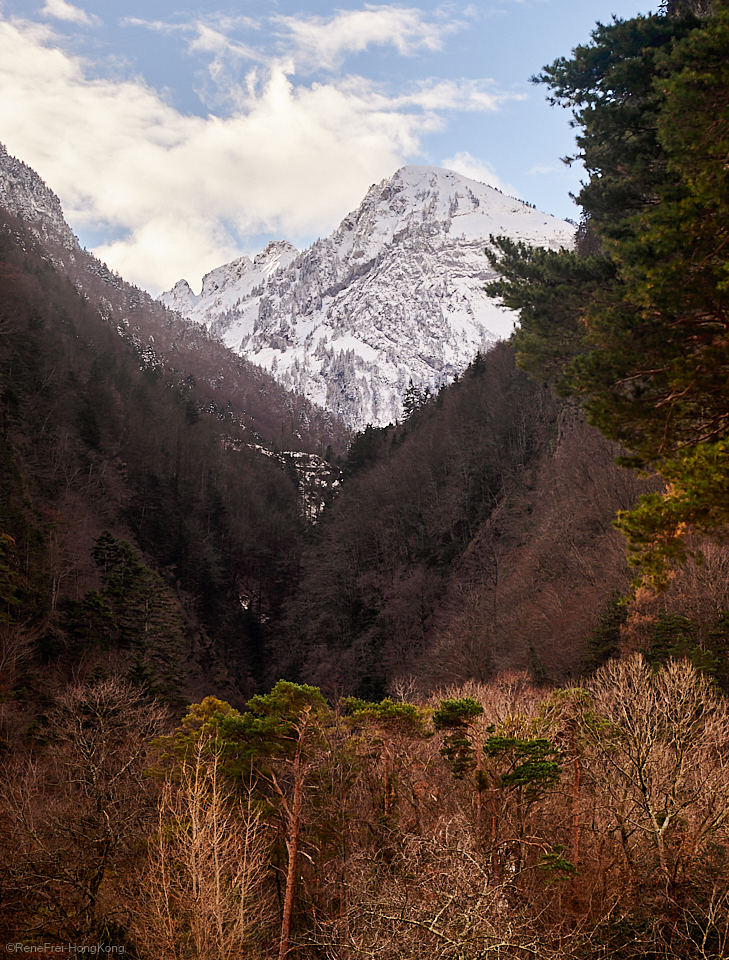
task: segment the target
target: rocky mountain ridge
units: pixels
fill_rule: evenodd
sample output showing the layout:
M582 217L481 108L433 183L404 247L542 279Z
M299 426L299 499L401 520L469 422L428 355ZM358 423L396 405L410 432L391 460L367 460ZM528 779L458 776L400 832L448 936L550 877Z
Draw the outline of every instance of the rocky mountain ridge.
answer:
M45 243L49 241L62 245L72 256L81 249L78 240L66 223L59 198L44 182L33 169L18 159L9 155L4 145L0 142L0 206L27 222L41 241Z
M360 430L368 423L383 425L402 416L402 397L411 379L418 388L436 390L463 370L477 352L510 335L516 317L487 297L483 288L495 276L483 252L493 234L555 249L571 245L575 227L453 171L423 166L406 166L390 178L372 186L357 210L350 213L333 233L299 254L286 242L271 244L253 261L244 256L205 276L201 293L196 297L185 280L159 298L170 308L204 325L241 355L271 372L280 384L297 391Z
M235 421L250 432L253 444L263 442L295 450L325 450L330 444L337 454L346 449L348 429L330 413L317 408L311 402L281 387L267 372L231 352L211 330L171 312L144 291L124 280L119 274L80 245L64 217L59 198L31 167L11 155L0 143L0 207L21 220L24 229L43 245L43 258L68 277L83 296L97 306L107 322L113 325L120 337L132 347L141 367L153 371L171 387L187 390L193 382L199 394L200 412ZM228 264L223 277L213 270L205 290L206 294L225 283L234 273ZM271 254L263 253L252 266L265 265ZM14 239L23 246L22 229Z
M286 266L297 256L299 251L286 241L270 242L253 260L244 255L211 271L204 276L200 295L195 295L185 279L178 281L173 288L159 298L169 308L209 326L214 326L219 312L228 309L231 291L237 301L259 289L273 272Z

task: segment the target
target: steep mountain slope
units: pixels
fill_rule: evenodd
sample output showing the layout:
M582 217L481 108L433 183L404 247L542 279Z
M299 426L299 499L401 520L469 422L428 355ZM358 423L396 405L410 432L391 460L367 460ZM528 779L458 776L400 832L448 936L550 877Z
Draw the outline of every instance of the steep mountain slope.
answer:
M62 246L73 259L80 250L78 241L65 220L59 199L46 185L42 179L28 166L18 159L9 155L4 145L0 143L0 206L29 224L33 232L46 244L51 243Z
M0 655L19 643L28 662L41 670L25 686L82 676L97 668L160 687L175 701L189 702L190 691L226 690L231 697L252 692L262 675L266 629L295 577L304 531L296 475L247 440L250 433L233 420L203 415L204 401L191 378L172 384L141 363L133 345L51 262L41 243L21 221L0 210Z
M494 189L447 170L410 165L369 190L359 208L347 216L331 235L297 256L290 244L272 244L252 262L243 257L206 275L200 296L195 297L184 280L160 298L167 306L203 324L237 352L270 371L282 385L299 392L360 430L368 423L384 425L402 416L402 397L411 378L418 388L436 390L465 368L475 354L512 332L515 315L499 307L483 293L484 284L495 277L483 253L492 233L554 249L571 245L574 228Z
M135 669L135 681L150 681L157 653L150 647L154 626L144 625L145 643L132 642L124 625L130 617L99 568L95 543L108 530L113 548L138 579L134 605L146 604L141 586L155 594L161 637L171 636L180 648L159 678L173 697L212 689L233 697L252 692L262 676L266 642L282 600L293 583L307 517L316 517L327 494L320 480L325 467L333 484L336 473L311 452L331 446L336 454L346 447L349 431L335 418L281 387L268 374L237 357L201 326L175 316L82 249L64 219L58 198L29 167L0 150L0 256L0 660L6 643L21 644L25 665L40 669L43 680L71 671L77 676L113 660L113 672Z
M99 305L102 313L136 352L140 365L153 371L171 385L191 378L196 385L200 412L206 411L222 419L234 420L248 431L254 443L266 442L288 450L323 451L331 445L335 452L343 452L348 440L348 431L338 419L276 383L268 373L232 353L210 331L171 313L144 291L128 283L82 247L65 221L58 198L31 168L9 155L0 143L0 206L21 220L43 245L43 256L66 275L91 302Z
M564 682L580 673L589 637L614 593L626 591L630 578L623 541L611 524L616 510L630 507L648 484L612 462L619 450L586 424L576 405L556 400L547 387L516 368L512 345L500 343L469 367L459 381L446 388L397 427L367 429L350 447L349 473L341 492L315 529L302 559L299 589L288 600L288 635L276 661L277 675L296 676L329 692L354 688L367 699L383 696L395 679L414 675L423 690L469 679L484 681L503 670L528 669L538 678Z

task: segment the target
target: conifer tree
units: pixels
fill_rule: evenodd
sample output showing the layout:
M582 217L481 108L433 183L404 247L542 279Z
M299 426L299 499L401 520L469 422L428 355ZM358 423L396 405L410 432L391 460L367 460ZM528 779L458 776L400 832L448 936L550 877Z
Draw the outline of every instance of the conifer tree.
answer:
M132 673L150 692L173 699L183 679L184 626L174 602L161 578L141 563L129 543L116 540L106 531L99 538L94 547L94 558L100 570L104 586L104 596L110 609L106 611L105 626L114 625L118 629L118 644L132 653L134 657ZM90 593L85 599L89 608L99 596Z
M687 528L709 534L729 523L729 388L726 339L729 279L729 58L729 5L721 0L705 22L693 15L639 17L596 27L591 45L577 47L571 59L559 59L536 79L552 89L552 101L572 109L579 132L576 145L590 177L578 197L602 252L584 258L575 253L532 250L499 237L490 258L504 276L489 291L521 314L521 328L515 337L522 367L552 380L559 392L583 398L590 422L630 452L623 464L657 471L666 483L666 491L643 497L638 508L618 518L645 581L664 586L671 563L684 561L690 553L684 534Z
M287 859L278 956L282 960L289 954L300 846L304 824L305 790L311 764L321 740L321 729L331 711L318 688L280 680L269 694L252 697L243 713L212 697L193 707L176 739L178 749L189 750L205 729L216 732L226 775L249 785L263 797L282 823Z
M424 403L424 397L419 388L414 385L411 377L408 386L403 396L403 421L407 422L412 416Z

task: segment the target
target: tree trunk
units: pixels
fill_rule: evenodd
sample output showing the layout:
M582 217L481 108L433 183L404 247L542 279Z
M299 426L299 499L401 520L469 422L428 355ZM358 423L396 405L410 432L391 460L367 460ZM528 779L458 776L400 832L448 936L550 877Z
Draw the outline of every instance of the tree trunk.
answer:
M577 869L579 857L580 835L579 801L580 795L581 771L580 761L575 726L574 721L571 726L571 740L573 760L573 786L572 809L572 842L571 859L573 864Z
M482 837L482 761L483 749L480 737L476 738L476 843L477 849L481 849Z
M292 802L288 818L288 836L286 840L288 863L282 920L279 956L279 960L285 960L289 950L291 924L293 909L299 842L301 827L304 785L306 766L302 761L301 753L308 717L304 716L303 728L299 732L299 739L293 765L294 787Z

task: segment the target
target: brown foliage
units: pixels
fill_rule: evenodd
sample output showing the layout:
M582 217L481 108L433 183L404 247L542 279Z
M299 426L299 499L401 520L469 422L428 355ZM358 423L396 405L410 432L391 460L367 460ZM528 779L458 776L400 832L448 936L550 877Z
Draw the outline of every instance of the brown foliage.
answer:
M499 957L583 960L601 954L651 959L717 960L726 954L729 889L725 865L729 850L729 774L725 758L729 721L727 703L689 663L674 661L654 673L638 655L606 665L582 688L544 692L520 672L449 688L416 711L387 701L350 717L323 711L307 751L305 776L298 778L281 757L270 766L288 804L298 796L298 853L285 954L303 960L373 958L408 960ZM158 722L146 706L133 703L119 712L119 684L70 690L48 716L54 749L38 750L33 763L6 765L1 817L6 833L3 915L15 937L85 941L92 935L134 945L139 957L275 957L282 948L278 933L283 905L275 880L285 861L276 828L282 811L271 778L249 784L225 778L229 762L241 758L204 731L175 761L161 790L142 778L144 724ZM467 727L474 765L459 778L441 753L448 731L430 731L426 718L442 701L466 698L484 708ZM538 757L557 758L543 769Z
M123 681L112 679L89 685L70 685L57 698L48 716L44 734L46 748L28 756L16 756L6 764L0 803L10 842L4 852L3 897L6 923L14 921L14 936L71 942L103 936L110 927L124 922L128 906L118 900L118 876L135 864L139 834L154 802L144 777L148 738L163 729L167 711L149 702Z
M528 669L539 679L560 682L580 674L586 639L615 591L626 591L630 578L622 539L611 524L617 510L630 507L647 485L613 463L620 450L587 425L576 406L558 403L546 389L515 369L512 349L503 343L482 358L459 381L413 415L404 429L383 432L374 465L351 475L315 531L314 543L304 554L298 594L289 606L288 647L279 665L330 692L354 687L376 699L396 677L416 673L425 688L470 679L481 681L509 669Z
M178 772L178 780L165 782L160 799L156 827L147 840L147 856L130 889L130 932L137 947L145 955L167 960L181 960L191 955L204 960L225 960L245 954L251 960L259 955L261 931L270 911L262 897L266 868L266 834L259 815L249 801L242 803L222 774L220 748L216 741L204 735L199 738Z
M613 461L620 451L587 425L576 406L562 407L554 445L535 466L531 480L498 505L464 556L459 576L453 578L450 599L430 656L431 671L454 680L485 679L492 673L515 667L531 669L538 678L562 681L579 675L585 641L614 590L626 590L630 579L622 537L611 527L616 511L632 504L646 487L634 474L616 467Z

